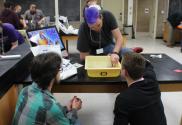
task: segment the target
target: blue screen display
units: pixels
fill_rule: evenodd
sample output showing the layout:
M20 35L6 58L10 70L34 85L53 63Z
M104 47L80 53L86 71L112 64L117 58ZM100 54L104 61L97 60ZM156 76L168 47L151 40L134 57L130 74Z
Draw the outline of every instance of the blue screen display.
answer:
M60 38L58 32L56 28L57 27L47 27L45 28L31 31L27 31L27 34L31 42L32 42L38 45L55 45L60 44L61 51L62 50L66 49L65 48L63 41Z

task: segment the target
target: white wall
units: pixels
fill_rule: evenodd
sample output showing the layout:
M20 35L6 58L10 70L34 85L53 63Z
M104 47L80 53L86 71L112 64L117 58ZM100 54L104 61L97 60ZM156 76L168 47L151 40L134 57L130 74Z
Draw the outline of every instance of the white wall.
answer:
M114 0L111 4L111 0L102 0L102 5L103 9L108 10L111 12L112 12L112 13L115 17L119 27L121 30L123 28L124 20L124 0Z
M127 21L127 25L133 25L133 0L128 0L128 16L126 17L128 17Z

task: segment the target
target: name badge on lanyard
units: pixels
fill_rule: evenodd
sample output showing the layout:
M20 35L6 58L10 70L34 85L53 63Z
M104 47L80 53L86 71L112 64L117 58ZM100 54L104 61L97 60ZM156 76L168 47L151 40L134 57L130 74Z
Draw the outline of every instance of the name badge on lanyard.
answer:
M104 52L103 48L98 49L96 50L96 54L103 54Z
M101 32L99 32L99 41L97 41L93 39L91 29L90 30L90 36L91 40L93 43L97 43L98 44L99 42L99 49L96 49L96 54L103 54L104 52L103 48L101 48Z

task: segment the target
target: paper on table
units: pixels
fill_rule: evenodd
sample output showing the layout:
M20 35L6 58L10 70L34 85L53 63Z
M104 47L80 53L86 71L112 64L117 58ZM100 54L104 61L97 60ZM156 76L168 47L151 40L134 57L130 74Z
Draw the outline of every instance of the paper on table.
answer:
M60 70L61 70L60 76L60 80L64 80L76 74L77 74L77 69L74 65L70 63L70 60L64 59L63 58L63 62Z
M17 59L21 58L21 55L17 54L18 55L0 55L0 59L2 60L3 59Z
M83 66L84 65L77 63L72 64L77 68L79 68Z
M30 48L34 56L36 56L40 54L50 52L54 52L60 55L61 57L61 52L60 45L41 45L33 47Z

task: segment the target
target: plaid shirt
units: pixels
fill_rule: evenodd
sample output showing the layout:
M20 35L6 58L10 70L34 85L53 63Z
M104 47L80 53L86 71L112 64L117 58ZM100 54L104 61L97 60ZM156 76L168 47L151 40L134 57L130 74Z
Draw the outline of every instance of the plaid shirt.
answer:
M21 92L18 99L16 107L15 114L12 125L70 125L74 124L77 119L77 111L75 110L70 111L72 112L67 112L67 111L66 107L61 106L55 99L51 93L47 90L41 90L36 83L33 83L33 84L24 88Z

